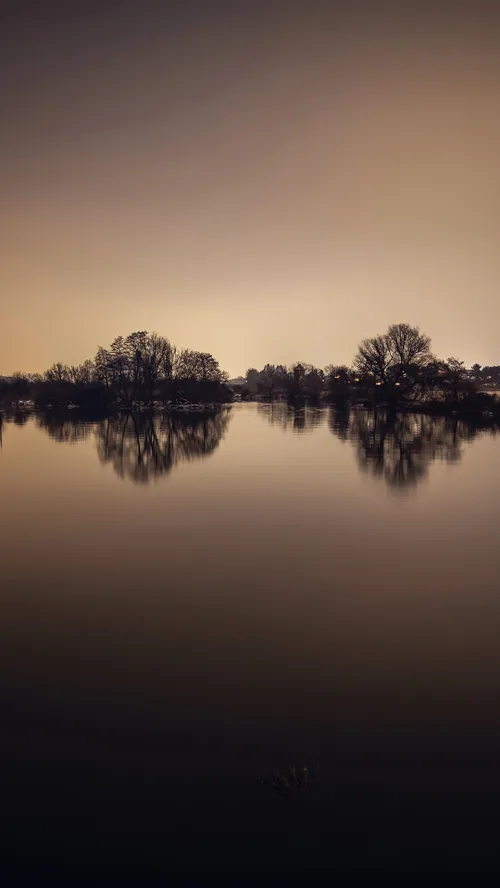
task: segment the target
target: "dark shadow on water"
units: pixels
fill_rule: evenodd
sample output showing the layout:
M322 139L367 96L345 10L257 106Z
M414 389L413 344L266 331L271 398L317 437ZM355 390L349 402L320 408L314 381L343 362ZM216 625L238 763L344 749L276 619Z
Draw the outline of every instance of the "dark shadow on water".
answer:
M37 425L57 442L72 444L94 437L99 458L102 464L111 464L118 477L142 484L147 483L169 473L177 463L205 457L213 453L217 448L228 427L231 415L230 408L225 407L203 412L176 412L160 414L148 413L126 413L107 417L96 421L64 415L42 414L36 416Z
M271 425L299 434L310 433L326 424L335 437L354 446L360 470L383 480L393 492L409 490L426 478L431 464L438 459L455 464L461 460L465 446L479 435L497 434L498 428L495 424L480 424L449 417L419 413L399 413L330 407L293 406L283 402L257 404L257 413ZM125 413L99 418L50 412L36 415L33 421L56 442L73 444L93 437L101 464L111 464L117 476L139 483L147 483L169 473L178 462L205 457L216 450L227 429L231 415L231 407L218 407L210 410L195 412L173 411L160 414L147 412ZM20 411L4 416L4 421L23 426L31 417Z
M36 422L40 429L46 432L51 438L59 443L75 444L86 440L91 436L96 425L94 421L81 419L80 417L69 417L67 415L59 415L50 413L36 415Z
M146 483L168 473L179 462L206 457L215 451L226 431L230 418L230 407L208 413L196 414L169 413L161 415L129 414L107 419L99 423L95 431L98 454L102 463L111 463L115 471L120 477L140 483Z
M496 425L479 424L450 417L420 413L392 413L383 410L373 411L363 409L295 407L283 402L258 404L258 413L272 425L277 425L284 430L300 433L314 431L327 420L329 429L340 440L354 445L360 470L385 481L389 488L395 492L412 489L427 476L431 464L436 460L443 460L449 463L457 463L461 460L465 444L482 434L496 434L498 430Z
M326 414L324 409L312 407L308 405L293 406L283 401L276 401L274 402L258 404L257 408L259 415L268 420L269 424L279 426L285 430L290 430L299 433L312 431L320 425L324 423Z
M384 480L393 491L400 491L414 487L427 476L431 464L436 460L442 460L448 463L458 463L463 456L464 444L471 442L478 434L496 434L496 427L485 428L453 418L423 414L377 412L361 410L348 412L331 409L328 421L331 432L341 440L353 443L356 447L358 463L361 470Z

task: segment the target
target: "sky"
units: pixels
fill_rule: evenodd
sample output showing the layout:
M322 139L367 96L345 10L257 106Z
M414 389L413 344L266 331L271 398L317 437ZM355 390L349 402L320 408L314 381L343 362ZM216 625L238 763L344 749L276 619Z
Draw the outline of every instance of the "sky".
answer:
M41 371L56 360L77 364L118 335L141 329L158 331L178 345L212 352L232 377L269 362L351 363L359 340L384 331L390 322L418 324L430 337L439 357L457 355L469 364L500 364L500 249L500 76L499 27L488 4L418 4L418 12L403 14L398 6L367 3L184 0L175 3L5 0L0 9L0 371Z

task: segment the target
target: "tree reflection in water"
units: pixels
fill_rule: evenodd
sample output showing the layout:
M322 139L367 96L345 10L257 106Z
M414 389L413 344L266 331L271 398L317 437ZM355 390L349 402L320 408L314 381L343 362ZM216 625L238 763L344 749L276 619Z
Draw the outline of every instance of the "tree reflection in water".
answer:
M382 411L329 407L328 412L328 425L332 433L342 441L349 441L355 446L360 469L383 479L393 491L409 489L424 479L432 462L438 458L453 464L461 460L464 444L482 433L496 434L497 430L494 426L477 425L450 417L411 413L390 413ZM322 424L327 412L325 408L293 407L284 402L258 405L258 413L270 423L286 430L301 432L313 430Z
M408 489L416 485L426 476L431 463L439 458L453 464L460 461L465 443L472 441L479 434L497 434L497 427L493 425L479 425L449 417L407 413L390 414L386 411L339 408L294 407L282 402L258 404L257 413L273 425L302 434L322 426L327 418L330 431L340 440L354 445L360 469L382 479L395 491ZM122 414L95 421L86 421L82 418L62 416L53 413L37 415L35 421L51 438L62 443L75 443L94 436L101 463L110 463L119 476L142 484L168 473L179 461L199 458L214 453L226 431L231 415L231 407L222 407L202 412L152 414L148 413ZM4 415L4 421L24 424L30 418L25 412Z
M383 479L393 490L401 490L414 486L425 477L432 462L437 458L453 464L459 462L463 454L463 445L475 438L478 433L485 432L484 428L449 417L405 413L393 414L381 411L354 410L350 412L336 410L332 408L328 420L331 431L342 440L349 440L355 445L360 469ZM489 432L495 434L496 428L488 428Z
M153 479L166 474L180 461L191 460L209 455L216 450L227 428L230 417L230 407L208 412L184 414L172 413L159 415L143 414L130 414L109 418L99 423L95 432L99 457L103 463L110 462L118 476L140 483L146 483Z
M61 443L74 443L82 441L93 435L95 439L99 458L103 464L110 463L119 476L140 483L146 483L168 473L179 462L208 456L216 450L227 428L230 417L230 408L226 407L208 411L183 413L179 412L167 413L159 415L147 413L130 413L111 416L96 422L52 414L43 414L36 417L37 424L52 438Z
M36 415L36 421L39 427L47 433L51 438L60 443L77 443L86 440L92 433L95 427L95 423L90 421L85 421L78 418L68 417L50 413Z
M291 406L287 402L279 401L273 402L259 403L257 408L259 415L268 420L269 424L273 425L277 425L286 430L292 430L299 433L312 430L324 423L325 417L325 413L324 409L304 405L298 406Z

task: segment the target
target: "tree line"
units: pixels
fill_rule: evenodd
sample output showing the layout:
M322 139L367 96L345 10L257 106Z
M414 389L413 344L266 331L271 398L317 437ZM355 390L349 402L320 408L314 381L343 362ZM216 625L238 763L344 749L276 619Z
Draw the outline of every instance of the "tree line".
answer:
M124 337L119 335L108 348L99 347L94 358L74 367L57 362L42 374L29 374L17 373L0 385L0 397L5 401L31 400L40 407L62 407L73 406L106 408L113 405L128 409L138 405L153 406L165 406L172 403L193 402L222 402L231 398L227 383L227 374L220 369L218 361L210 354L185 348L179 349L166 338L154 332L139 331Z
M239 388L242 397L258 396L269 400L286 399L291 402L305 400L312 403L322 398L335 403L361 402L369 406L399 407L424 405L430 409L452 408L458 405L463 410L476 410L499 409L495 399L483 392L478 392L478 386L484 383L491 385L496 377L493 373L484 373L479 364L467 371L464 362L453 356L443 361L432 353L430 338L415 327L405 323L392 324L384 334L363 340L358 347L352 366L330 364L323 370L301 361L291 366L267 364L259 371L255 368L248 369L245 381ZM496 368L483 368L492 371Z
M132 409L137 406L162 407L183 403L222 403L235 397L317 403L323 400L338 404L353 403L394 408L423 406L427 409L499 413L498 401L478 388L493 388L500 377L500 368L475 366L469 371L459 358L438 359L432 351L430 338L415 327L405 323L392 324L385 333L365 340L359 345L351 366L331 364L322 369L304 362L297 362L291 366L266 364L261 371L250 367L241 385L228 385L228 376L210 353L177 348L166 338L158 334L141 331L116 338L107 349L99 347L94 359L75 366L56 363L42 374L16 374L8 380L0 381L0 401L7 404L30 400L40 407L72 407Z

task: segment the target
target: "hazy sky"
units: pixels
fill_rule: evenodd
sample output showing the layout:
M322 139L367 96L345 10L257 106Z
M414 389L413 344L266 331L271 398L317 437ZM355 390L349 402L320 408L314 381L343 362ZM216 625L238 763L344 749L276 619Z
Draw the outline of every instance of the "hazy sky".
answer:
M401 319L422 326L440 357L456 354L467 362L500 363L500 44L498 27L478 1L468 7L419 4L418 17L401 17L375 3L218 2L49 2L3 2L0 13L0 372L43 369L57 359L74 364L94 354L97 345L137 329L158 330L180 345L211 351L233 376L266 362L350 363L358 341Z

